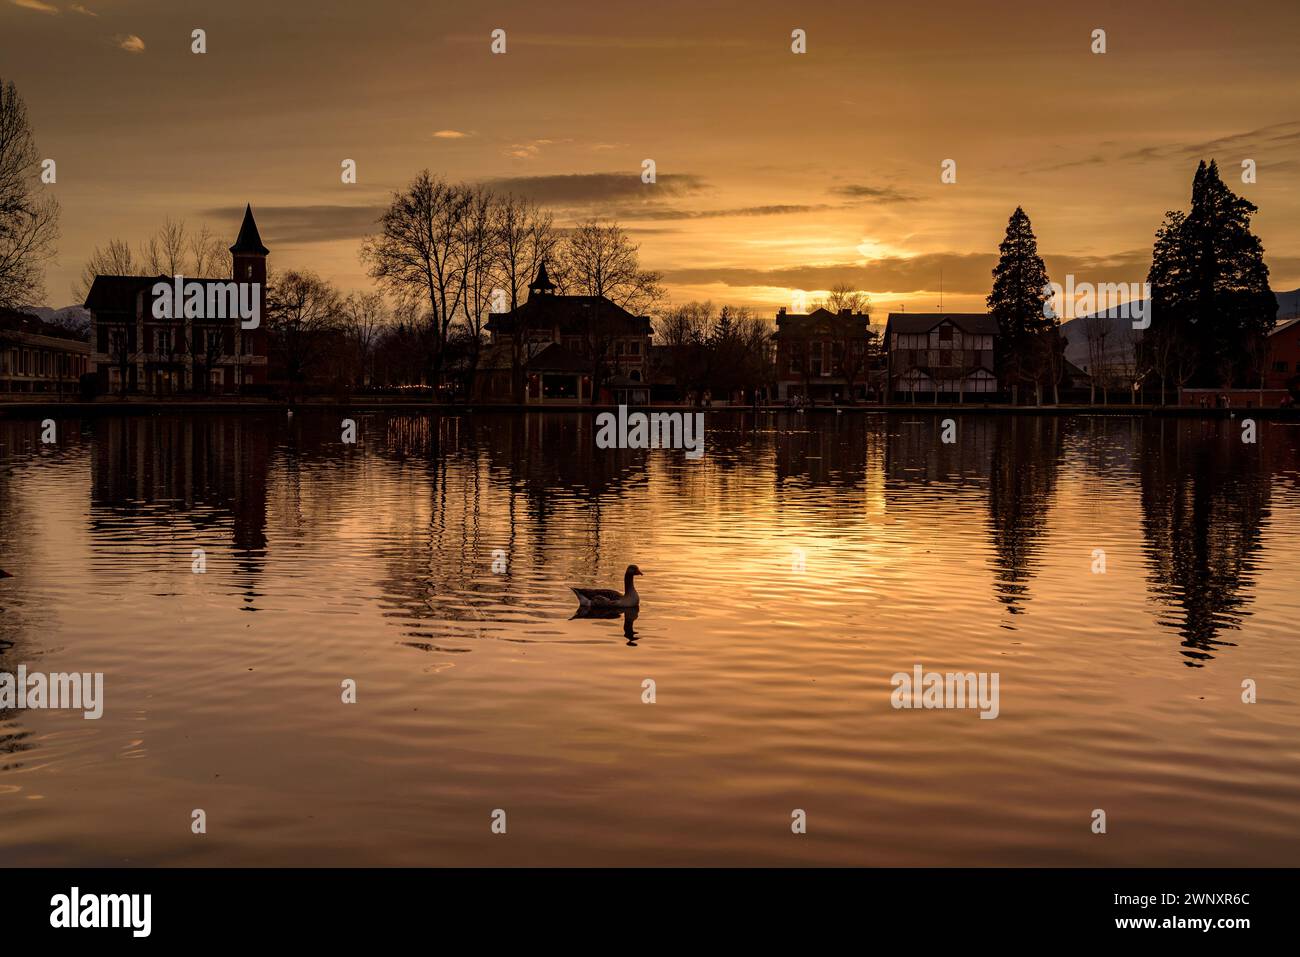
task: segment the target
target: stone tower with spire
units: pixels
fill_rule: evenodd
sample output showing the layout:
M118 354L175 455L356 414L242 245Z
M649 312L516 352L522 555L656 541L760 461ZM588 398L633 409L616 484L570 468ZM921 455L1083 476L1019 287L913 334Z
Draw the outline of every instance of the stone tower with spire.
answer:
M267 248L262 242L250 205L246 203L246 209L237 238L231 247L233 279L241 283L257 283L259 287L261 323L257 329L246 330L237 328L235 333L239 351L238 373L242 378L242 384L261 384L266 382L267 368L265 364L268 348L266 306Z

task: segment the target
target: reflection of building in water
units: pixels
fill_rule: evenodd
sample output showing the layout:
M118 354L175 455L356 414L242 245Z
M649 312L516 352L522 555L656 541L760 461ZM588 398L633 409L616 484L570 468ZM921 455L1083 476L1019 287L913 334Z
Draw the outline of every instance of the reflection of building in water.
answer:
M1222 638L1222 632L1241 628L1261 544L1260 527L1268 519L1270 500L1269 478L1258 449L1241 442L1238 423L1214 420L1159 420L1149 422L1141 438L1142 522L1150 581L1154 595L1176 612L1180 620L1172 623L1183 637L1184 663L1195 668L1214 657L1213 649L1235 644Z
M212 532L228 524L233 561L247 581L247 598L255 598L254 583L260 576L266 553L267 486L272 424L261 417L188 415L105 417L95 421L91 453L91 528L98 546L109 548L117 541L173 543L186 534L209 543Z

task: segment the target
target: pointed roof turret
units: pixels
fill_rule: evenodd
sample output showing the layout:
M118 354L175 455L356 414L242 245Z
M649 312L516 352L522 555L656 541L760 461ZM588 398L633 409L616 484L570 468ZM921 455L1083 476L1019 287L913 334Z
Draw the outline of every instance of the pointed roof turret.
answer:
M251 209L251 204L246 204L246 209L241 227L236 241L230 248L231 254L250 253L266 255L270 252L262 243Z
M536 278L529 288L529 292L537 294L549 294L554 292L555 286L549 279L546 268L545 261L540 266Z

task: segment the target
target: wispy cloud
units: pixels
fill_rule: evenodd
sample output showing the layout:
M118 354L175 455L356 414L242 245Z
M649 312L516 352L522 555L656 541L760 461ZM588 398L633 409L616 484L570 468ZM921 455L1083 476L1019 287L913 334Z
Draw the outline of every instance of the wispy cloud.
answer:
M941 268L945 291L952 294L987 295L991 285L990 273L997 257L993 252L974 253L928 253L911 256L886 256L850 262L826 263L770 269L742 268L693 268L668 271L666 281L687 284L719 283L733 287L769 287L789 289L828 289L838 282L848 282L858 289L901 294L927 292L937 290ZM1050 276L1062 276L1068 273L1087 277L1094 282L1139 281L1144 278L1150 263L1150 251L1132 250L1114 256L1098 257L1063 255L1044 255Z
M98 13L80 4L75 3L71 5L70 9L80 14L93 17L98 17Z
M841 186L833 187L828 191L835 195L858 201L872 200L883 203L892 203L911 202L915 201L916 197L902 192L891 187L881 187L862 184L847 184Z
M142 38L133 34L127 35L119 35L114 38L115 42L120 49L132 54L140 54L144 52L146 48L145 43Z
M383 206L310 205L258 206L255 211L260 230L268 246L281 245L302 245L330 241L358 239L377 230L377 222L384 210ZM237 224L243 214L243 206L213 208L202 211L201 215Z
M436 131L432 134L434 138L443 139L461 139L469 137L475 134L449 129L445 129Z
M555 142L550 139L536 139L524 143L512 144L504 153L508 156L521 159L531 159L539 155L543 147L551 145Z
M1256 159L1277 149L1293 150L1300 142L1300 119L1267 126L1241 133L1236 133L1194 143L1172 143L1148 146L1121 152L1105 153L1096 152L1043 168L1039 171L1054 171L1119 162L1164 162L1170 160L1196 160L1230 156L1234 159L1256 153Z
M806 205L784 204L762 205L705 210L685 210L677 207L635 206L616 207L606 211L605 215L613 219L670 220L684 220L791 215L820 212L838 207L825 204Z
M639 171L507 177L490 180L485 184L498 191L514 193L544 204L593 204L636 199L649 199L653 201L704 189L704 182L701 177L689 173L671 174L659 174L655 184L642 183Z
M534 34L511 30L508 35L509 46L527 46L594 49L653 50L738 48L749 46L748 42L743 39L712 34L694 37L677 35L656 37L640 35ZM457 44L479 45L487 43L481 34L457 34L447 37L448 41Z
M26 9L49 14L58 15L60 12L58 8L41 0L11 0L13 5Z

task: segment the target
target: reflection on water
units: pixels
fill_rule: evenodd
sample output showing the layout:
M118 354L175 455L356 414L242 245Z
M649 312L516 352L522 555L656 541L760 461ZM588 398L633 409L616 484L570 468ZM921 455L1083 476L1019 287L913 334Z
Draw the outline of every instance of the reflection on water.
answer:
M598 450L590 414L359 415L359 445L343 445L338 416L159 415L60 421L58 445L42 446L37 422L0 422L0 565L15 576L0 581L0 667L106 672L106 714L98 723L56 712L0 712L0 851L17 863L374 863L1295 864L1300 846L1300 758L1293 747L1300 673L1288 648L1300 606L1293 569L1300 540L1296 425L1263 422L1258 445L1242 445L1236 423L1211 419L962 415L955 444L941 441L941 417L917 411L898 415L710 414L706 458L693 463L674 451ZM991 722L952 712L890 710L889 676L915 665L1002 673L1002 716ZM627 563L642 565L640 610L574 610L570 583L617 583ZM509 839L494 840L485 823L496 806L511 811ZM200 841L187 830L191 808L204 807L213 826ZM809 810L809 833L793 839L787 823L792 807ZM1091 808L1107 807L1114 835L1090 834ZM1241 703L1242 679L1259 683L1260 704ZM343 680L357 681L357 704L340 702ZM659 689L653 706L640 700L646 677Z

